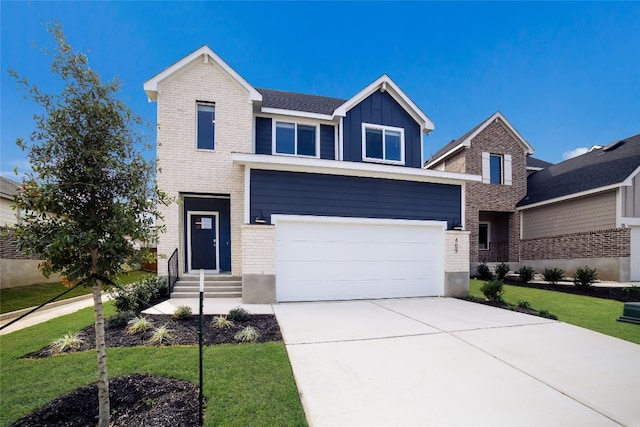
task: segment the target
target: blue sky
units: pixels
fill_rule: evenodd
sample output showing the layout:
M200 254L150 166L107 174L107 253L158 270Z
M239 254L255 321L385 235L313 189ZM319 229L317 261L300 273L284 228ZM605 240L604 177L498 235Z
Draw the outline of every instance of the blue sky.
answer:
M149 78L204 44L210 47L253 86L345 98L349 98L386 72L435 123L436 129L425 140L425 156L463 134L496 111L501 111L537 152L533 156L558 163L564 154L579 148L600 145L640 133L640 3L571 3L343 2L13 2L1 1L1 113L1 173L12 178L14 165L26 170L25 154L15 147L15 138L28 136L33 127L34 104L23 99L7 70L13 68L46 91L59 91L59 84L49 71L50 60L32 45L48 46L52 42L42 24L56 18L61 23L72 46L88 54L91 66L106 80L116 76L124 81L121 96L135 112L153 125L148 131L153 142L156 104L148 102L142 86Z

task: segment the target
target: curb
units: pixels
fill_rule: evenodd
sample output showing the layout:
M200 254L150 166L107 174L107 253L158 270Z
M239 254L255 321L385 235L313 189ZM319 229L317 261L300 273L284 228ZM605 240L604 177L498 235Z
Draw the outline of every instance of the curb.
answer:
M93 298L92 294L84 295L62 300L53 302L41 308L41 310L46 310L57 307ZM8 313L0 314L0 322L13 319L18 317L34 309L36 306L27 308L9 312Z

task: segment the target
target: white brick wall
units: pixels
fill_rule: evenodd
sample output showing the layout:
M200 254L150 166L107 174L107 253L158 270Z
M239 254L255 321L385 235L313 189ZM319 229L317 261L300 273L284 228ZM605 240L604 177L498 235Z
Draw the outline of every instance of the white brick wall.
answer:
M266 274L268 275L275 274L275 226L271 225L242 225L242 250L244 263L243 266L243 274Z
M194 193L230 195L231 223L232 275L242 275L242 251L241 232L244 216L244 168L231 162L231 152L252 153L252 108L247 91L213 61L206 63L200 57L159 84L157 107L157 149L158 165L161 170L157 177L158 186L170 196L178 199L180 193ZM183 210L183 205L177 202L167 207L160 207L167 230L159 239L158 254L169 257L175 248L179 248L179 273L184 271ZM215 150L196 150L196 105L197 101L215 102L216 109ZM167 259L159 261L158 270L160 275L167 275Z
M470 232L466 231L445 231L445 272L469 272L469 240Z

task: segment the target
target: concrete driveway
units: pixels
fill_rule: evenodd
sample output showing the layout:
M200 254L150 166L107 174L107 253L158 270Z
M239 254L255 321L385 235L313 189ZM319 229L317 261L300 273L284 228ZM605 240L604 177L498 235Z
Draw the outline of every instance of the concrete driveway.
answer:
M273 306L280 325L308 421L314 426L640 426L640 346L571 325L454 299L438 298L412 298L385 300L278 304Z

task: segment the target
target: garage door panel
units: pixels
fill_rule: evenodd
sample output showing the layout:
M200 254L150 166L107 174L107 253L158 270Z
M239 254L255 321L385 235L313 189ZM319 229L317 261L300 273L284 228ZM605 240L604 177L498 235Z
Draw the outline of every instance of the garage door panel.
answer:
M368 243L386 243L390 242L403 243L423 243L428 238L437 235L439 230L429 229L413 225L380 225L373 228L369 225L353 223L344 224L336 223L293 223L288 223L283 231L278 231L277 239L287 241L305 241L309 240L330 242L353 241ZM397 232L399 230L412 231L409 233Z
M398 280L408 278L426 278L441 266L437 262L429 263L417 261L407 261L400 263L372 263L368 261L358 262L343 262L330 265L319 261L302 264L292 262L280 264L282 268L278 271L278 279L300 282L315 279L329 281L341 280L347 277L356 277L362 281L377 280L382 277L389 280Z
M370 282L366 289L367 294L363 296L363 289L359 280L342 280L329 283L322 281L311 281L300 283L295 292L287 295L280 301L305 301L328 300L363 299L388 298L390 282L380 280ZM415 297L424 296L424 292L436 292L435 286L430 290L423 282L416 279L406 279L399 283L395 283L397 292L401 292L403 297Z
M306 301L442 295L444 284L444 228L442 223L420 221L318 218L278 216L276 223L276 296L278 301Z
M283 261L304 261L318 259L330 262L339 262L346 259L360 261L402 261L408 259L424 259L424 252L436 252L441 249L441 245L434 243L416 243L412 244L390 243L366 243L345 241L341 242L326 242L298 241L291 245L285 245L279 253L279 259ZM371 250L372 245L376 245L376 251Z

